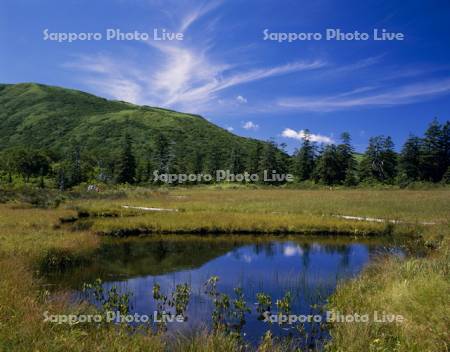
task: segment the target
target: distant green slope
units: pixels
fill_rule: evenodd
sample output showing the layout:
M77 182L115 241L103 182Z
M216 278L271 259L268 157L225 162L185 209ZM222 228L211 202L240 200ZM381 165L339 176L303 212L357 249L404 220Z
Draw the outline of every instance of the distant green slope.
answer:
M262 142L237 136L209 122L200 116L181 113L169 110L144 106L138 106L124 102L112 101L79 91L33 83L25 83L10 85L0 85L0 149L19 146L27 146L35 148L44 148L62 156L72 144L80 144L93 155L100 158L109 159L118 149L123 136L127 131L132 137L137 158L144 157L147 149L152 147L157 135L163 134L174 144L178 154L185 155L187 159L192 159L192 154L201 153L207 157L214 149L214 154L228 155L233 148L237 148L247 157Z

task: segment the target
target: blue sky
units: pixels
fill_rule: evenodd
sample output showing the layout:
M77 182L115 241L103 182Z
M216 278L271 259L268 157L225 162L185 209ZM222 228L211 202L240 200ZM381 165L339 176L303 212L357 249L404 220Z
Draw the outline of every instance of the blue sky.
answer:
M37 82L83 90L105 97L201 114L211 121L240 135L263 139L274 138L278 142L286 142L290 151L300 144L303 129L309 129L317 141L326 143L337 140L342 131L350 132L357 150L364 151L369 137L380 134L391 135L399 148L410 133L421 134L434 116L443 121L449 120L450 102L450 4L448 0L362 1L300 0L192 1L156 0L62 0L0 0L0 83ZM264 39L264 30L274 33L324 32L338 27L343 32L368 32L372 38L365 41L312 40L285 42ZM97 32L103 34L103 40L63 42L44 40L44 29L50 32ZM110 28L116 28L123 32L139 31L152 34L149 40L105 40L105 31ZM184 33L183 41L155 41L152 36L154 29ZM403 34L404 40L374 41L372 35L375 28Z

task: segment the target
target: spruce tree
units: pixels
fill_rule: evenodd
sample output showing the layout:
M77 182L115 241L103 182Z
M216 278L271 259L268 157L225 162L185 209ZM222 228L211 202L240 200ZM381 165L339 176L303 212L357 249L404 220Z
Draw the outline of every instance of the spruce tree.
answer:
M295 158L296 172L295 172L298 177L300 181L308 180L308 179L312 178L314 167L316 148L315 144L310 140L310 134L308 130L305 130L305 136L304 136L301 148L297 152Z
M287 146L285 143L282 143L278 146L276 155L277 161L277 172L280 174L284 174L288 172L291 168L291 159L286 150Z
M424 179L428 181L437 182L441 180L448 167L448 158L447 153L448 136L443 128L436 119L434 119L425 133L422 145L422 172Z
M339 153L337 147L334 145L327 145L324 149L317 161L317 164L315 174L318 180L319 181L325 184L330 185L336 184L340 182L340 176L342 167Z
M158 173L169 173L171 158L172 160L171 146L168 139L164 134L161 133L157 135L154 148L154 152L153 156L154 164L157 169Z
M420 179L421 175L421 139L415 136L410 135L403 147L400 155L399 162L399 166L400 172L403 178L410 181L415 181Z
M394 150L394 145L391 137L378 136L370 138L368 147L363 157L361 164L360 175L361 179L368 180L373 180L381 182L392 182L396 174L397 156Z
M450 184L450 121L447 121L443 126L442 130L443 132L444 150L445 164L445 168L446 170L442 177L441 181L447 184Z
M347 185L354 185L357 183L356 176L356 168L357 164L354 155L354 150L351 144L351 135L347 132L341 133L341 144L338 145L337 150L339 162L339 166L337 174L337 181L340 183L344 183Z
M250 165L250 173L253 174L259 174L260 172L261 162L264 149L263 144L261 143L257 143L252 153L251 154L250 159L248 164Z
M70 182L69 186L73 186L78 184L82 182L83 174L82 176L81 157L81 149L80 144L76 143L71 153L69 174L69 178Z
M117 173L116 179L117 183L127 183L131 184L135 182L136 170L136 163L135 158L132 151L132 140L129 134L126 133L122 144L122 148L120 152L119 157L118 164L116 169Z
M261 157L261 161L259 170L259 174L260 180L263 180L264 172L269 175L274 171L278 172L277 153L278 149L276 143L272 140L266 142L266 144Z

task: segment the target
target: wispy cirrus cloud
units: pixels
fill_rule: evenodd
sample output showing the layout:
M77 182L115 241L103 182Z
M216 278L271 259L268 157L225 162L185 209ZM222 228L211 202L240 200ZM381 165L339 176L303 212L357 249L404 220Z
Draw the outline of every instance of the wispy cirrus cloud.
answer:
M320 77L329 79L332 76L338 76L347 75L371 67L380 63L385 56L383 53L382 55L372 56L353 62L343 64L339 65L329 65L328 69L324 70L320 73ZM315 77L319 78L319 75Z
M212 1L204 3L199 6L192 9L188 10L187 14L182 17L179 29L179 32L183 32L187 31L192 24L212 10L216 8L221 5L222 1L216 0L217 1Z
M188 108L194 104L207 109L207 105L217 98L219 92L232 87L291 73L317 69L327 65L319 60L307 62L299 61L272 67L244 70L239 70L239 64L232 65L214 61L208 54L208 48L204 49L170 44L157 45L151 44L163 54L165 63L159 72L151 78L150 86L155 88L153 92L165 106L173 106L183 109Z
M321 143L326 144L330 144L334 143L334 140L330 137L323 135L318 134L308 133L304 130L302 130L296 131L290 128L287 128L282 131L281 135L282 137L294 139L299 140L303 140L307 138L309 140L313 142Z
M84 72L83 82L87 85L102 93L115 99L122 100L133 103L142 103L143 91L145 84L142 70L134 68L128 63L119 61L103 54L96 54L94 55L76 55L72 61L63 64L64 67L77 70Z
M273 67L241 71L230 72L231 66L226 64L213 62L208 56L206 51L199 51L191 48L171 46L159 46L158 49L163 53L164 59L156 73L151 74L148 68L142 67L131 69L132 63L125 64L106 55L80 56L75 60L65 64L65 67L76 69L85 72L84 82L96 88L99 92L117 99L125 100L135 103L150 104L181 109L186 111L197 112L192 110L193 106L203 111L208 110L208 105L214 100L218 98L218 93L228 88L286 74L315 69L322 67L326 64L320 61L306 62L295 62Z
M193 113L207 113L227 110L252 113L268 113L283 110L326 112L348 109L392 106L419 102L450 92L450 79L443 79L417 84L407 84L392 86L393 80L413 77L437 68L430 67L411 68L400 70L384 66L376 66L384 60L385 54L369 57L335 66L321 59L299 60L266 67L256 66L249 68L248 62L243 62L226 60L223 55L217 56L211 41L215 25L220 17L215 10L221 5L222 1L205 2L196 6L171 0L167 2L158 1L173 28L190 35L190 40L176 42L170 41L154 41L142 42L142 53L151 55L147 61L134 62L116 55L101 53L78 56L63 66L80 71L79 78L96 93L110 97L135 103L162 106ZM314 75L309 75L308 80L342 81L343 85L370 67L374 67L377 74L370 86L363 84L355 89L322 95L308 95L300 94L301 90L294 96L274 97L262 101L252 96L251 104L242 95L242 99L227 96L227 89L285 75L291 75L315 70ZM310 88L298 84L299 89L303 90Z
M149 52L158 52L148 65L128 62L106 54L80 55L63 66L83 72L81 78L85 84L93 87L98 93L106 95L116 99L125 100L136 103L163 106L190 112L206 112L217 107L220 93L229 88L273 77L304 71L313 70L324 67L326 63L320 60L290 62L279 65L264 68L240 69L248 63L235 63L231 64L215 59L211 53L210 36L196 37L194 41L181 41L177 42L165 41L158 42L152 41L146 42ZM184 32L189 32L197 21L201 20L220 5L222 1L214 1L192 8L183 7L176 21L178 30ZM172 18L176 10L168 12ZM211 28L206 25L203 21L202 27ZM243 99L235 102L244 103ZM216 17L211 22L216 22ZM226 99L221 99L222 104Z
M279 99L276 103L279 107L298 110L322 112L327 112L339 110L356 108L385 107L415 103L427 100L439 96L450 93L450 78L443 79L425 82L418 84L411 84L390 88L362 87L352 91L326 96L300 97L292 97ZM372 91L368 95L366 91Z

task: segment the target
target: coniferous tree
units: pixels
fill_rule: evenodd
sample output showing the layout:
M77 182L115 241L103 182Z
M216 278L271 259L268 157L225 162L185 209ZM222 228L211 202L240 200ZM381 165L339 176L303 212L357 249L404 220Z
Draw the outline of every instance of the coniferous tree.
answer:
M446 158L446 170L448 170L450 166L450 121L447 121L443 126L442 130L443 130L444 150L444 154Z
M69 182L68 186L70 187L78 184L82 182L83 174L82 176L81 157L81 148L79 144L75 144L75 145L71 154L70 161L69 173L68 178L69 176Z
M224 164L223 160L223 154L217 146L213 146L208 156L207 167L209 174L213 175L214 178L217 172L217 171L222 169Z
M339 164L337 180L339 183L343 183L348 186L352 186L357 183L356 176L356 168L357 164L354 155L354 150L351 144L351 138L349 132L345 132L341 134L341 144L338 145L337 150L339 160Z
M204 166L204 154L197 150L196 150L194 154L193 167L193 173L196 174L200 174L203 172Z
M370 138L368 147L363 157L360 173L361 179L368 180L373 180L381 182L391 182L396 175L397 157L391 137L378 136Z
M389 136L384 139L383 150L381 155L382 161L382 166L381 170L382 170L386 181L393 181L396 175L397 171L397 154L394 149L394 144L391 137Z
M446 169L441 181L447 184L450 184L450 121L447 121L443 126L442 131L443 129L444 150Z
M328 185L332 185L340 182L340 177L342 165L341 164L340 155L338 149L335 145L328 145L324 147L324 148L317 161L316 166L315 175L317 180L323 183Z
M263 180L264 172L269 175L274 171L278 172L277 153L278 149L276 144L273 140L269 140L266 144L261 157L261 161L259 169L259 174L260 180Z
M234 147L231 151L230 155L229 168L231 173L234 174L239 174L244 172L245 166L244 166L242 154L238 148Z
M443 128L436 119L434 119L425 133L422 145L422 170L423 178L427 181L437 182L441 180L448 167L448 157L447 152L448 136Z
M358 183L358 181L356 173L356 167L354 168L348 168L346 171L346 173L344 181L344 185L348 187L356 186Z
M134 155L132 151L132 140L129 134L126 133L123 140L122 149L120 152L118 165L117 168L117 174L116 181L119 183L129 183L131 184L135 182L136 170L136 163Z
M58 187L60 191L64 191L66 188L66 181L65 172L63 167L59 167L58 169L57 167L57 181Z
M303 140L301 148L297 152L295 158L295 173L298 177L300 181L303 181L309 179L313 176L314 167L316 151L316 147L314 143L310 139L310 134L308 130L305 130L305 134Z
M175 174L185 174L191 172L191 165L190 167L191 162L190 158L192 154L192 151L184 146L183 144L175 142L169 143L169 163L168 168L170 173Z
M450 166L449 166L446 171L441 181L446 184L450 184Z
M153 155L151 147L147 144L144 148L144 156L142 161L141 162L141 169L142 167L141 174L141 182L147 182L151 180L153 175L152 176L153 168L153 162L152 157Z
M251 154L249 163L250 167L250 173L253 174L259 174L262 160L263 151L264 148L262 143L257 143L254 150Z
M399 160L399 168L401 175L401 177L407 179L405 180L414 181L421 179L421 139L415 136L411 135L407 140L404 145L401 152Z
M154 148L154 165L160 174L169 172L171 159L172 159L171 147L168 138L163 134L161 133L157 135Z
M286 150L287 146L285 143L282 143L278 146L277 151L277 172L280 174L284 174L288 172L291 168L291 159L288 154Z

